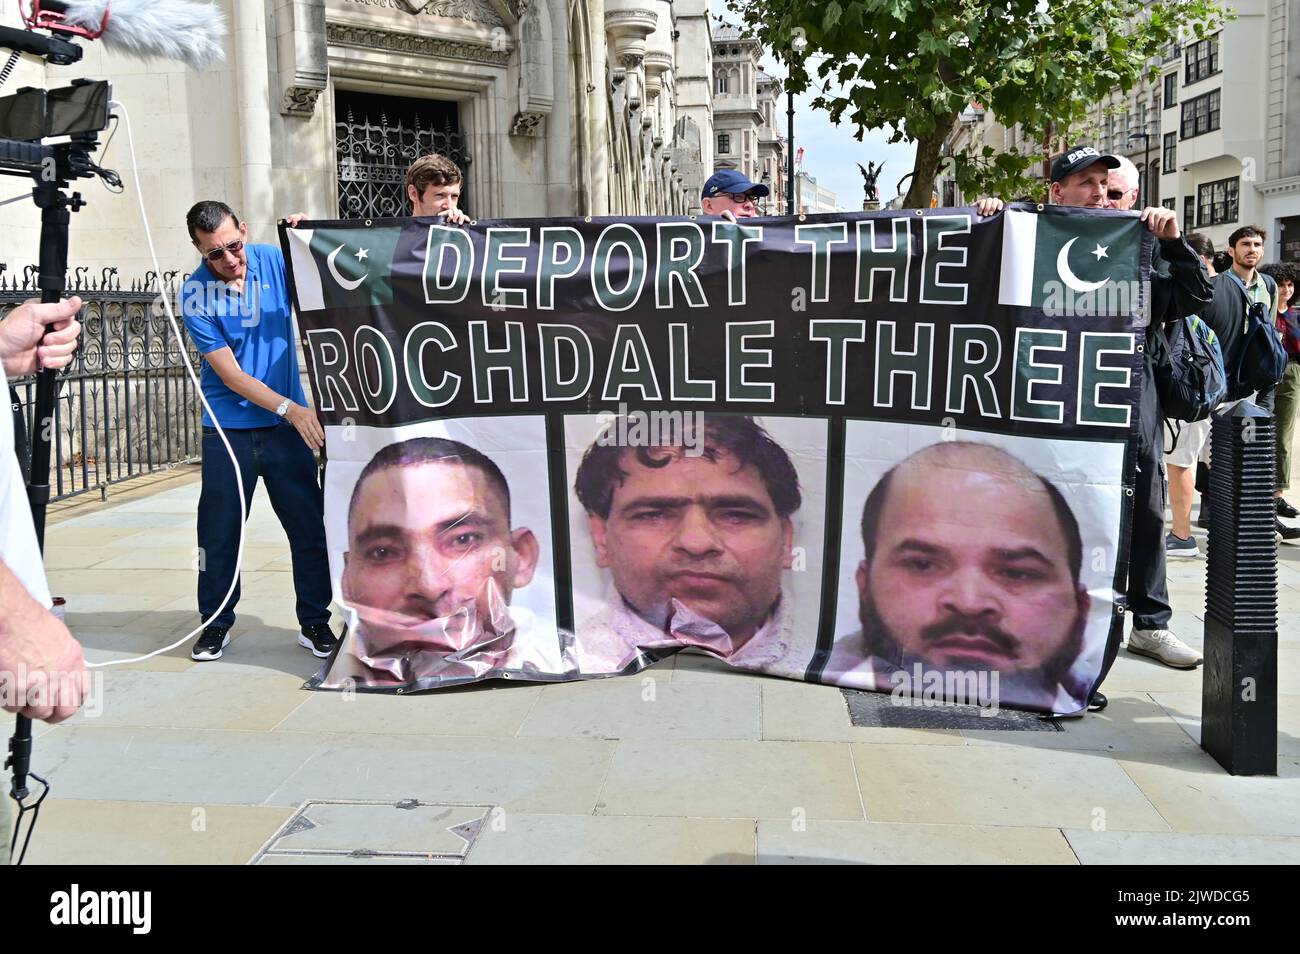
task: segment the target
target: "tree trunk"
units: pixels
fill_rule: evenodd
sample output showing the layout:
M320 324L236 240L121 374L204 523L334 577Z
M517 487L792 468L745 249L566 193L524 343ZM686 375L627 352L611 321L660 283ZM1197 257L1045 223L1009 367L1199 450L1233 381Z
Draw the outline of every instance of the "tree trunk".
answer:
M917 149L911 181L904 202L904 208L929 208L933 192L934 184L940 168L942 144L958 119L957 112L937 118L935 131L917 137Z

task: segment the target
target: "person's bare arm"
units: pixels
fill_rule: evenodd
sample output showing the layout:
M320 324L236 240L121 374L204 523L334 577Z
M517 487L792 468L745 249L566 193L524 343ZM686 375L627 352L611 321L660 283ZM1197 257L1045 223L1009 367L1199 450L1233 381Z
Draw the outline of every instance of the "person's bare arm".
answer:
M227 387L252 403L274 413L286 398L242 370L229 347L223 347L203 355ZM291 401L285 417L298 431L307 445L314 450L324 445L324 432L314 413L308 408Z
M82 649L62 622L34 599L4 562L0 559L0 683L0 697L5 711L52 723L68 719L80 708L89 687L89 677Z

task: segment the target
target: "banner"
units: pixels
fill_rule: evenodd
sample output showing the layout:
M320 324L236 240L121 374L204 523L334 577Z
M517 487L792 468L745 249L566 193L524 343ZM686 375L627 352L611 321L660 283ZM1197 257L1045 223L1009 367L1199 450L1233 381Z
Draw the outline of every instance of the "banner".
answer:
M1067 713L1083 710L1122 620L1115 595L1123 586L1151 240L1135 214L1015 205L989 221L952 209L766 219L564 219L481 222L462 228L427 219L309 222L282 231L316 409L326 430L325 521L337 598L354 613L347 637L310 686L406 692L493 678L554 681L632 673L687 648L747 670L924 698Z

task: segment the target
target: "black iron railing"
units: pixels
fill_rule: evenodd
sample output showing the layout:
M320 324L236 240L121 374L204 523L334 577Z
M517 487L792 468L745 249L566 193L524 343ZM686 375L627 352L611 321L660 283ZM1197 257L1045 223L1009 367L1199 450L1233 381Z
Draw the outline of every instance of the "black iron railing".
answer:
M110 484L199 459L201 444L201 416L196 389L184 369L180 348L184 347L197 371L198 355L187 335L179 345L158 299L156 275L152 272L123 288L115 267L105 267L96 274L85 266L69 270L67 295L79 295L85 304L79 317L83 327L80 345L72 363L61 373L51 437L52 445L51 499L62 499L97 489L105 498ZM0 317L28 298L36 297L36 267L30 266L19 274L0 274ZM29 434L34 434L35 378L27 377L10 381ZM182 276L176 271L164 273L162 287L174 304Z

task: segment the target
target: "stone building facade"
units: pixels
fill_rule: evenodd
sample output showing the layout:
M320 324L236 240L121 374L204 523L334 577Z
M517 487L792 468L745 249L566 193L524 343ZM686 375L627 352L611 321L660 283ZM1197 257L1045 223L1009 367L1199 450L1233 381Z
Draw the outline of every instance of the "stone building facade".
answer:
M131 117L146 203L163 268L191 269L196 263L184 226L185 209L200 198L221 198L243 213L255 241L274 241L276 219L296 211L317 218L369 218L407 214L403 170L418 155L436 150L452 156L466 172L464 206L477 218L673 214L698 211L699 187L712 165L711 49L705 0L219 0L230 27L224 64L200 75L174 63L130 61L87 40L83 61L70 67L26 65L4 93L25 85L60 86L81 75L109 79ZM141 276L150 266L134 200L124 131L96 158L124 175L129 195L113 196L86 180L76 186L91 202L73 218L71 262L95 269L107 264ZM0 242L0 261L18 269L35 258L40 221L34 209L12 206ZM13 3L5 4L3 20L15 25Z

